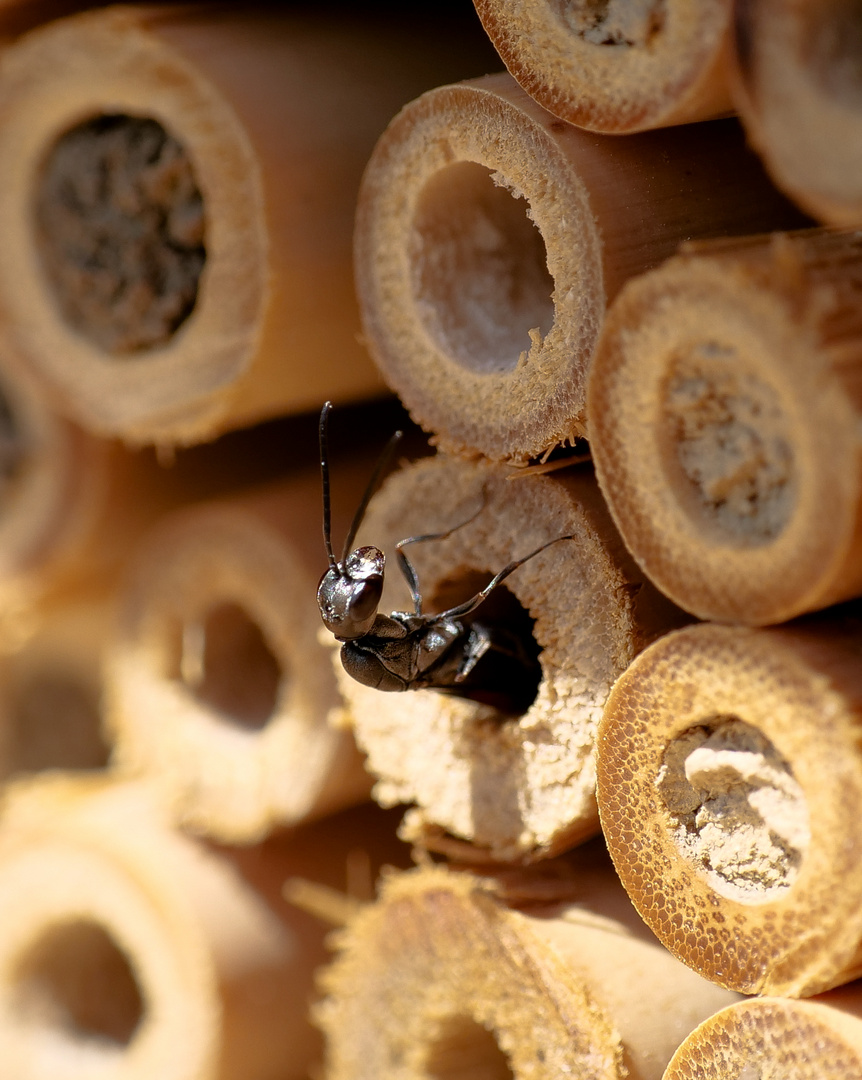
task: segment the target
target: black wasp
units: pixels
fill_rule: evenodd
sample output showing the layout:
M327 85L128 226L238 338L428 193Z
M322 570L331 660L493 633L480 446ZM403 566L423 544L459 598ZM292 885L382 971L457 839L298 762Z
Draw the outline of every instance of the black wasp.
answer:
M322 576L316 596L324 625L342 644L340 656L346 672L361 684L384 691L430 688L505 704L509 711L520 712L529 705L539 680L538 660L529 652L520 636L505 626L476 619L464 622L512 572L552 544L573 537L560 536L505 566L474 597L439 614L423 613L417 572L403 550L412 543L443 539L474 520L484 508L485 501L469 519L444 532L407 537L396 544L396 558L413 597L413 612L378 613L383 590L385 555L374 546L352 547L370 500L403 434L396 431L381 457L366 488L347 535L340 561L335 559L331 541L330 486L328 456L328 419L332 407L328 401L321 411L319 430L323 499L323 536L329 567Z

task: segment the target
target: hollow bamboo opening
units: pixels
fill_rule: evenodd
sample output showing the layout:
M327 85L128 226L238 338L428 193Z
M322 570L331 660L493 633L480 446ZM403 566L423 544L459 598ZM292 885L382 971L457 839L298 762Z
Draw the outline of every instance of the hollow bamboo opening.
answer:
M671 260L627 286L611 307L590 375L588 391L591 440L598 476L612 513L631 552L656 584L682 607L703 618L758 624L777 623L857 594L862 589L859 412L856 363L860 329L855 298L861 267L859 234L813 230L738 244L704 245Z
M572 0L562 3L551 0L475 0L475 7L487 31L512 75L542 106L568 122L599 132L630 133L717 116L730 110L728 78L732 6L725 0L709 0L694 6L678 0Z
M815 5L801 5L783 0L756 0L740 9L736 19L736 77L733 96L752 140L777 184L817 219L832 225L856 225L862 213L862 182L860 178L859 133L862 120L862 72L858 60L862 26L858 6L848 0L825 0Z
M807 996L852 979L862 970L862 922L858 917L862 872L851 840L853 825L845 812L862 784L862 764L856 746L862 698L857 659L862 633L858 619L849 615L811 620L808 624L766 630L696 625L666 636L645 650L619 680L608 699L598 737L598 799L603 828L620 877L645 921L676 956L710 979L740 992Z
M671 254L683 238L745 233L801 220L800 214L777 195L731 121L643 134L624 140L603 139L557 120L528 97L507 74L432 90L403 109L380 139L365 172L357 210L354 263L365 335L377 365L416 419L447 451L521 464L585 435L584 382L606 306L626 280Z
M427 689L388 693L359 684L338 668L346 715L377 779L375 795L384 805L416 803L407 832L420 844L433 844L440 830L487 850L496 859L531 860L564 849L595 830L593 743L595 727L611 683L645 644L681 615L637 576L607 518L592 477L585 471L510 480L502 469L439 457L412 465L392 476L372 501L358 539L393 554L397 540L460 526L448 539L415 544L405 549L416 567L425 612L438 612L477 593L503 567L556 537L569 536L522 565L470 617L475 622L519 637L507 645L525 679L514 679L515 661L504 662L502 671L464 696ZM391 561L380 612L413 610L410 593Z

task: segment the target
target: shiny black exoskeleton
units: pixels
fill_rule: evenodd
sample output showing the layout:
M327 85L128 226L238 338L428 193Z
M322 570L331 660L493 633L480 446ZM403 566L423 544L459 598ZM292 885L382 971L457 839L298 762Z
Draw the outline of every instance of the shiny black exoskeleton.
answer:
M474 519L484 507L484 500L474 516L445 532L407 537L396 544L396 556L413 598L414 612L378 613L383 590L385 557L380 549L370 546L353 549L353 542L370 500L402 434L396 431L376 468L352 522L340 560L334 559L330 529L330 491L327 442L328 415L332 407L328 401L321 412L319 433L323 495L323 535L329 566L321 578L316 597L324 624L342 644L341 659L347 673L364 685L387 692L427 688L487 699L518 713L528 706L540 678L537 659L512 629L480 620L464 621L511 572L552 544L571 536L557 537L503 568L472 599L438 614L424 614L417 575L403 548L412 543L444 539Z

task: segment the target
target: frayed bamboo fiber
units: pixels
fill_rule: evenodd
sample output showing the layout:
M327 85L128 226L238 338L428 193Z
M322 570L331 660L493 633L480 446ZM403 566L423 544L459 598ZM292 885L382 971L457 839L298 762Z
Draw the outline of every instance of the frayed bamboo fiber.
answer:
M575 0L564 5L545 0L473 0L485 28L509 70L527 92L554 115L592 131L622 134L706 119L730 111L731 0L701 0L695 5L685 0L631 0L598 4L591 0Z
M350 255L353 213L360 174L375 139L401 103L437 81L472 71L470 39L398 27L394 22L266 12L220 6L117 7L60 20L21 38L6 51L0 70L0 216L5 223L0 263L0 341L9 342L52 383L65 408L92 430L136 443L189 444L270 416L317 406L326 397L347 401L379 392L380 381L359 342Z
M696 246L625 287L609 312L589 378L588 396L591 442L600 484L629 550L657 586L681 606L699 617L752 624L776 623L859 594L862 590L862 325L858 298L862 283L862 233L815 231Z
M505 74L435 89L404 108L378 142L365 173L358 203L355 248L357 287L367 343L384 376L420 424L448 451L520 463L585 434L585 378L606 307L628 278L662 261L686 238L731 235L802 224L799 213L775 192L732 119L615 139L586 133L551 116Z
M730 1076L742 1080L847 1080L862 1076L862 1004L859 985L808 1001L794 1001L777 998L759 998L733 1004L706 1020L685 1039L669 1064L663 1080L725 1080Z
M747 0L737 5L735 20L737 65L733 96L754 147L758 150L775 182L809 213L827 224L852 225L862 222L862 108L860 104L859 54L862 26L858 6L847 0Z
M369 814L360 815L360 829L341 817L280 842L234 853L210 849L171 829L160 806L146 787L58 776L7 795L0 835L0 1058L4 1074L19 1080L79 1080L83 1077L176 1080L301 1080L320 1052L319 1037L307 1019L314 971L324 958L323 926L279 899L282 882L291 872L343 888L345 859L352 846L361 845L374 863L380 843Z
M371 785L349 733L328 726L328 714L341 704L328 652L319 644L320 620L316 602L317 582L326 562L320 531L320 477L315 471L260 491L191 508L165 521L143 544L120 595L118 625L106 659L106 721L115 744L114 764L121 770L146 773L170 802L182 824L225 842L246 842L260 837L276 825L292 824L362 800ZM361 472L362 460L354 470L339 465L336 483L346 483ZM340 531L348 499L336 498Z
M110 595L96 594L54 606L26 643L11 651L0 640L0 652L11 653L0 658L0 779L4 780L21 773L33 773L51 769L95 769L105 767L110 749L102 726L101 690L101 660L112 625L113 608Z
M376 545L391 556L399 538L449 529L482 511L445 541L423 543L407 549L418 571L426 612L440 611L470 598L508 563L553 538L573 534L520 567L475 614L520 631L526 646L538 648L541 673L533 701L522 715L511 715L489 704L428 690L385 693L356 683L342 671L340 681L347 717L376 777L375 796L382 804L417 803L407 834L419 843L436 846L441 829L486 850L491 858L532 860L563 850L597 830L593 741L604 701L615 678L647 643L681 619L681 614L638 575L608 517L592 475L586 470L510 479L510 470L439 457L414 464L391 477L372 501L358 541ZM412 610L411 596L392 561L380 611Z
M611 691L598 737L598 797L603 829L619 875L642 916L670 951L706 977L740 992L808 996L862 975L862 859L856 813L862 802L862 756L858 747L862 709L862 618L839 612L783 628L758 629L698 624L664 637L640 655Z
M420 1078L514 1080L575 1076L588 1080L657 1080L681 1038L699 1021L730 1002L728 994L686 970L655 942L631 910L610 870L585 870L573 880L572 901L525 912L509 909L487 880L437 867L386 878L380 901L365 908L339 936L337 958L321 979L329 995L315 1013L326 1035L327 1080L416 1080Z

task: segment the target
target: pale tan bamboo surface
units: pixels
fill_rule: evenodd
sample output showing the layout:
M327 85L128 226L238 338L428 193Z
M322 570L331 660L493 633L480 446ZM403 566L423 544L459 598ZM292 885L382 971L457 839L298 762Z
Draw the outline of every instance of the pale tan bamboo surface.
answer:
M598 735L598 800L603 829L618 872L641 915L670 950L704 976L741 992L806 997L862 975L862 866L856 826L857 808L862 802L862 758L858 749L862 698L862 619L856 606L778 628L758 629L699 624L665 636L642 653L616 684L609 697Z
M78 1080L89 1077L183 1080L263 1080L303 1078L320 1050L320 1039L308 1020L313 972L325 957L322 925L279 899L282 881L292 873L343 889L348 851L362 846L373 870L392 848L391 825L376 808L238 853L208 848L171 829L152 791L143 786L59 774L51 780L13 789L6 797L0 832L0 909L4 930L0 944L0 1058L5 1075L21 1080Z
M512 470L440 457L415 463L392 476L372 501L358 540L381 548L390 558L381 612L413 610L410 594L396 567L394 545L403 537L446 530L481 512L447 540L418 544L406 549L419 574L425 611L438 612L474 596L502 567L555 537L573 534L516 570L475 614L520 629L526 643L537 645L541 672L534 700L521 716L499 711L502 706L421 689L389 694L353 682L333 655L345 704L344 722L350 724L376 778L375 796L384 806L415 802L403 834L418 844L458 852L440 833L471 842L467 858L534 860L561 851L597 831L593 739L611 683L645 645L684 617L640 576L619 540L588 469L510 479Z
M436 88L404 108L379 141L364 176L358 204L355 246L357 288L368 346L385 377L415 418L448 451L521 463L586 434L584 404L585 378L606 307L628 278L656 264L691 237L736 234L801 224L799 214L771 186L733 119L616 139L592 134L559 121L534 102L507 74Z
M592 449L600 484L628 548L652 580L680 606L702 618L751 624L777 623L862 593L862 462L860 374L862 331L858 299L862 281L862 233L813 230L734 242L697 245L628 285L610 308L590 373L587 393Z
M113 598L110 592L78 597L66 603L54 605L23 646L0 649L5 654L0 662L0 781L24 773L35 773L50 769L94 769L106 767L110 749L102 727L101 690L101 657L112 626Z
M183 510L163 523L145 542L122 587L116 631L106 656L106 721L115 745L114 765L122 771L145 772L164 794L182 824L224 842L250 842L273 828L318 816L366 798L371 783L349 733L329 726L327 716L341 705L329 653L320 643L321 622L316 602L317 583L327 563L320 529L321 503L319 472L312 470L265 488ZM335 474L335 534L341 536L366 478L367 463L361 454L355 464L341 463Z
M685 0L633 0L600 4L585 0L560 5L548 0L473 0L483 24L513 77L546 109L566 121L594 131L622 134L711 118L730 111L731 0L700 0L695 5Z
M0 261L0 341L10 341L54 386L66 409L92 430L136 443L189 444L272 415L319 406L324 398L346 401L380 392L380 380L357 338L359 323L351 275L352 220L360 173L377 136L402 102L443 79L477 71L473 40L379 18L255 10L249 6L167 5L109 8L56 21L19 39L6 51L0 70L0 211L7 224ZM103 196L92 182L100 167L108 178Z
M749 999L729 1006L706 1020L686 1038L668 1065L664 1080L725 1080L729 1077L756 1080L845 1080L862 1075L862 1026L859 985L855 984L844 991L836 991L810 1001L795 1001L778 998Z
M543 903L541 884L530 904L528 884L521 894L527 910L508 908L506 889L496 890L494 880L433 866L385 878L379 902L365 907L339 935L336 959L320 978L329 995L315 1012L326 1036L326 1080L374 1080L471 1077L492 1080L576 1076L587 1080L629 1077L633 1080L659 1080L671 1054L694 1025L731 1001L733 996L686 970L655 941L634 913L609 866L593 864L582 856L569 884L568 900Z
M795 0L753 0L736 6L736 62L733 96L753 146L758 150L775 182L807 211L826 224L853 225L862 222L862 152L859 147L862 124L858 62L861 17L856 5L838 0L814 0L805 4Z

